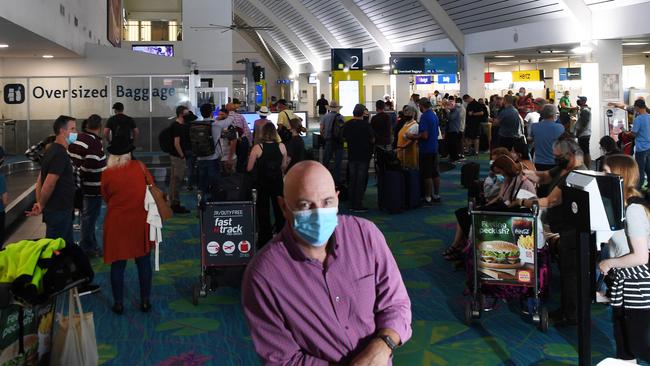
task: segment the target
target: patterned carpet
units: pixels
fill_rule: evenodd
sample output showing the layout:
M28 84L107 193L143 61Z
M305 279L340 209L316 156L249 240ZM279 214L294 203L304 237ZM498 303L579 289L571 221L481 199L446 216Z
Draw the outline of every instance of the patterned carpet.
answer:
M519 314L519 304L499 303L496 310L487 313L471 327L464 325L464 271L457 271L441 257L440 253L453 236L455 221L453 211L464 205L466 192L458 186L460 167L443 174L442 204L433 208L422 208L397 215L390 215L376 211L376 190L372 178L366 197L366 205L372 209L365 217L375 222L384 233L399 265L411 298L413 315L413 337L395 356L394 365L575 365L577 360L575 328L551 329L545 334ZM237 273L231 273L221 282L227 285L201 299L198 306L191 305L191 289L199 274L199 236L198 219L192 214L174 217L165 227L161 256L161 272L155 272L152 296L153 310L147 315L138 310L139 300L137 273L133 261L128 264L127 273L125 314L119 317L109 310L112 303L108 267L96 261L97 281L102 287L102 293L84 298L85 309L93 312L100 355L100 365L256 365L260 363L254 351L240 305ZM592 339L594 362L614 353L609 310L606 306L594 305ZM192 207L194 197L188 193L182 196L187 207ZM340 210L345 213L345 203ZM548 304L551 309L557 304Z

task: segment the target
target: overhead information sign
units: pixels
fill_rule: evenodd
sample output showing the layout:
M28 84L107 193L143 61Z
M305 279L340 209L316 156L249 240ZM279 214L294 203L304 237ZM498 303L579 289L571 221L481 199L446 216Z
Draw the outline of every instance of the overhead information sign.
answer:
M527 70L525 71L513 71L512 74L512 81L515 82L523 82L540 81L544 78L540 70Z
M458 82L456 74L440 74L438 75L437 76L437 83L440 84L454 84Z
M424 67L424 58L420 57L391 57L390 62L391 74L425 74Z
M432 77L429 75L423 75L419 76L416 76L415 82L417 83L415 84L432 84Z
M363 48L332 48L331 51L331 70L336 71L334 70L342 71L347 68L347 70L363 70Z
M424 61L424 65L425 73L430 74L453 74L455 75L458 71L458 58L455 56L436 56L434 57L425 57Z
M559 80L561 81L574 80L581 80L581 68L560 68L559 71Z

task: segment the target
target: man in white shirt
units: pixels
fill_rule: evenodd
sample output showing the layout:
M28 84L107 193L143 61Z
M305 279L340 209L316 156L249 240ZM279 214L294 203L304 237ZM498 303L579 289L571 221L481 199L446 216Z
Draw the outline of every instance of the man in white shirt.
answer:
M533 103L535 109L527 114L524 119L524 125L527 132L526 134L530 141L531 138L531 128L532 124L539 122L541 117L540 112L545 104L546 104L546 100L542 98L536 98Z

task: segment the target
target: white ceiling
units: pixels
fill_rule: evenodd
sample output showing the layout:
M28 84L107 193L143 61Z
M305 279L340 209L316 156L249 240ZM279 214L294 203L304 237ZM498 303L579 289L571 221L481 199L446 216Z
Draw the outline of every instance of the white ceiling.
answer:
M42 55L47 54L57 57L80 57L76 53L32 32L9 21L4 18L0 17L0 44L8 44L9 48L0 48L0 58L21 58L42 57Z
M272 51L272 56L280 63L295 65L308 63L314 59L328 59L334 41L341 47L360 48L370 51L388 43L389 51L398 50L408 45L418 45L447 38L446 33L422 3L437 1L448 18L464 35L560 18L572 21L564 5L568 0L233 0L237 23L252 26L275 26L272 31L260 31L257 38L254 31L248 31L254 40L261 36ZM155 11L166 12L181 11L181 0L123 0L127 11ZM580 0L591 9L613 9L650 1L646 0ZM516 60L554 59L559 56L539 54L538 49L516 51ZM650 49L646 46L624 47L624 54L639 54ZM568 50L576 45L562 45L554 48ZM492 60L493 54L485 56L487 60Z

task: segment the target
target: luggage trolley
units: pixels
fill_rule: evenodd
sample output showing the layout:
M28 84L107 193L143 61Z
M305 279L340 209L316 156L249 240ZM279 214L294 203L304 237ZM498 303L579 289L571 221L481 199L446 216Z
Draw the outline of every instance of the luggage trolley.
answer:
M256 222L256 205L257 191L253 189L250 201L231 201L207 202L199 204L201 255L201 272L199 280L193 287L192 296L192 304L198 305L199 297L206 297L208 292L215 287L215 282L213 277L215 269L238 266L246 266L255 253L255 245L257 237ZM200 193L197 202L202 202Z
M548 311L540 302L540 287L538 245L538 240L545 240L538 235L538 220L539 208L536 206L529 210L502 212L474 210L470 205L470 213L472 221L471 240L472 238L471 250L473 262L473 286L472 299L465 304L465 321L469 326L474 319L480 318L483 310L485 296L482 292L482 286L486 285L497 286L518 286L533 290L533 296L534 303L530 313L532 320L542 332L546 332L549 324ZM521 296L528 296L528 290Z

